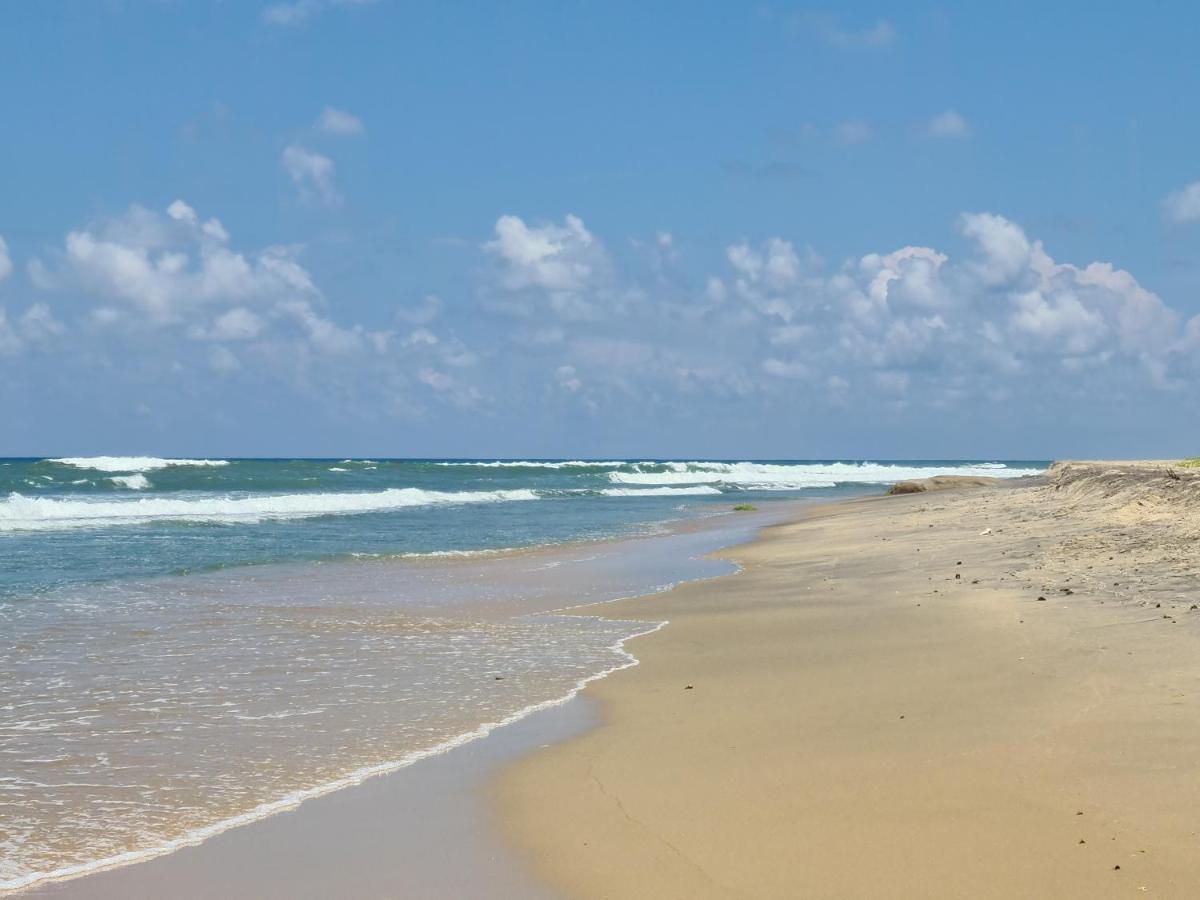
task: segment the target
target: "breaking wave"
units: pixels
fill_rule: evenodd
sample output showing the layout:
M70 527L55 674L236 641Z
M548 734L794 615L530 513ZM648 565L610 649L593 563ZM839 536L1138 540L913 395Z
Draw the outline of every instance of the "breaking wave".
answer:
M110 481L119 486L135 490L145 490L151 486L150 482L143 474L137 473L136 474L111 476Z
M50 459L46 462L73 467L104 472L125 473L147 472L170 467L214 467L225 466L229 464L227 460L193 459L171 459L152 457L123 457L99 456L97 457L75 457Z
M481 503L540 499L533 490L440 492L408 488L395 488L371 493L329 493L200 497L188 498L152 497L114 500L62 499L47 497L28 497L14 492L0 502L0 531L34 531L100 527L170 521L190 523L242 523L364 513L438 504Z
M1003 477L1021 477L1041 474L1041 468L1009 468L997 463L930 465L881 464L872 462L779 464L742 462L674 462L652 464L644 463L632 464L625 470L611 471L607 477L614 483L634 485L682 485L717 484L744 489L775 491L834 487L838 484L889 484L897 481L944 475Z

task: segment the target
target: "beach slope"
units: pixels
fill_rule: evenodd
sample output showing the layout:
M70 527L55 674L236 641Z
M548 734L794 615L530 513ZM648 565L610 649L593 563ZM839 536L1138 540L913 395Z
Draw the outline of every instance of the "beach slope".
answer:
M1200 475L1165 464L1058 463L1036 485L964 487L832 504L728 554L744 567L739 574L604 607L606 615L671 621L669 627L629 644L642 663L588 687L603 707L604 724L583 736L547 747L508 769L491 788L511 840L550 883L571 897L1191 897L1200 881L1197 812L1200 807L1200 616L1195 567Z

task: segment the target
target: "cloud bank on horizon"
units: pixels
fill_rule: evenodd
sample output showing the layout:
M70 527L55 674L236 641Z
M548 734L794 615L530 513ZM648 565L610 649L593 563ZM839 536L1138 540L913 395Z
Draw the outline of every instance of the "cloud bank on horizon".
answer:
M1089 248L1089 224L1011 209L989 186L1004 168L971 162L1001 140L989 111L950 91L874 109L850 102L757 137L736 136L742 159L707 149L708 168L689 182L669 161L656 175L660 192L612 203L582 180L591 171L613 188L603 160L571 160L585 145L560 135L513 191L502 172L521 169L514 157L485 179L473 173L502 151L505 131L424 151L437 134L404 125L368 91L310 85L282 114L248 124L221 102L177 131L181 145L229 146L218 173L247 177L233 193L187 177L147 183L123 174L97 203L60 194L32 237L17 214L0 212L0 401L9 425L0 452L353 453L491 455L938 456L1121 452L1200 437L1181 421L1197 412L1193 389L1200 374L1200 308L1187 292L1169 297L1147 286L1165 281ZM920 36L914 23L800 10L779 18L771 41L802 43L817 63L835 72L889 72ZM356 29L391 6L363 0L300 0L265 5L252 25L285 66L289 44L323 28ZM1200 183L1185 176L1137 198L1166 253L1190 261L1200 212ZM725 216L701 222L681 197L698 190L732 191ZM416 177L402 194L379 188L409 166L432 171L445 159L453 178ZM482 96L451 124L437 112L427 124L467 128L490 107ZM845 202L825 190L814 166L838 174ZM500 96L524 99L542 85L508 88L501 79ZM1024 178L1054 182L1067 174L1026 170ZM657 149L645 138L630 159L653 158ZM748 198L765 216L742 215L736 198ZM902 161L913 174L907 182L891 172Z
M336 315L338 301L318 286L296 246L238 249L222 222L177 199L159 212L136 204L121 214L71 228L59 246L25 262L36 299L10 315L0 307L0 354L11 365L35 354L55 358L81 378L96 355L189 372L193 378L226 384L270 382L320 405L344 407L346 390L367 399L359 414L416 423L442 408L518 422L529 403L572 407L600 421L625 416L671 419L684 408L731 402L770 417L823 408L861 415L874 408L910 416L950 415L961 405L1020 403L1055 395L1062 403L1099 389L1170 394L1193 384L1200 358L1200 315L1185 318L1123 270L1103 261L1058 262L1018 224L994 212L964 212L955 224L969 247L958 259L934 247L906 246L869 252L834 264L784 236L728 242L722 258L706 260L703 282L693 282L680 262L688 252L666 231L647 239L602 240L574 213L557 222L530 222L512 213L497 217L490 236L468 251L478 278L468 302L450 307L434 295L396 307L389 322L373 327ZM71 297L70 312L55 314L62 297Z

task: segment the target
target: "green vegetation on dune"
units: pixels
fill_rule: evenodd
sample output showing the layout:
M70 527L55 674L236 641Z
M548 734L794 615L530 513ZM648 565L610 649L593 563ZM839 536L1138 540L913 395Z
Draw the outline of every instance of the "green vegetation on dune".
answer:
M1200 457L1181 460L1178 464L1180 467L1195 467L1200 468Z

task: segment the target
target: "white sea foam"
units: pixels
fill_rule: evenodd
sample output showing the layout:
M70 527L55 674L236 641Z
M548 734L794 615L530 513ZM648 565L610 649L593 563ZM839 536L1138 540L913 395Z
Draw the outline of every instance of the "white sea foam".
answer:
M137 473L138 474L113 476L109 479L114 483L120 486L135 490L143 490L148 488L152 485L149 480L143 474Z
M610 480L620 484L643 485L670 485L721 484L760 490L795 490L832 487L838 484L887 484L902 480L944 475L1017 477L1041 474L1041 470L1032 468L1010 468L994 463L950 465L931 465L881 464L872 462L781 464L741 462L727 463L695 461L658 464L638 464L633 471L615 471L608 474ZM645 471L652 467L665 471Z
M385 560L396 559L427 559L489 557L519 552L524 548L510 547L471 549L459 550L444 550L417 552L381 553L350 552L349 556L358 559ZM539 546L550 546L550 544L544 544Z
M691 487L616 488L601 489L600 493L606 496L623 497L668 496L703 495L710 495L723 493L717 488L707 485L698 485Z
M124 473L145 472L176 466L209 467L224 466L230 463L226 460L200 459L171 459L152 457L122 457L101 456L97 457L78 457L49 459L48 462L79 468L88 469L104 472Z
M0 892L18 890L42 882L66 880L168 854L188 846L193 846L226 831L296 807L305 801L359 784L370 778L399 770L427 758L439 755L489 735L497 729L521 720L534 713L564 704L574 698L590 683L616 672L639 664L639 660L624 648L628 640L658 631L670 623L662 621L615 642L608 649L620 658L616 664L579 680L563 695L527 706L497 721L489 722L428 748L411 752L397 759L361 768L333 781L313 787L294 791L276 800L263 803L250 811L192 830L181 836L144 850L130 851L85 863L70 865L47 871L30 872L0 881Z
M525 489L479 492L443 492L406 488L394 488L377 492L355 492L234 496L170 497L151 497L121 500L72 498L28 497L15 493L0 501L0 532L100 527L166 521L220 523L252 523L263 521L365 513L439 504L481 503L540 499L534 491Z
M436 465L448 467L509 468L533 468L556 469L589 467L594 468L618 468L632 464L626 461L600 461L582 460L548 461L497 460L493 461L451 461L437 462Z

